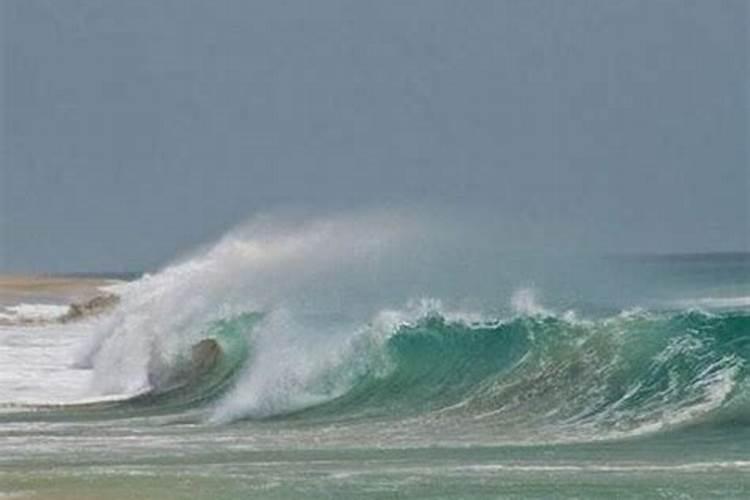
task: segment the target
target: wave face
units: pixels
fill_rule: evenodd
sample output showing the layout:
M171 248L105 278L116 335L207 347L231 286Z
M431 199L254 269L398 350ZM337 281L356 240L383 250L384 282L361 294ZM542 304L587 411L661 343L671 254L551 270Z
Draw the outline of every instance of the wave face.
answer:
M241 378L231 394L213 412L221 420L270 417L319 423L411 421L426 433L442 428L461 429L461 434L520 440L546 439L583 440L620 437L673 428L685 424L709 423L734 425L748 423L750 404L747 382L747 362L750 355L750 314L737 312L714 315L696 311L667 314L632 313L590 322L552 315L522 315L507 321L470 323L432 311L413 320L396 324L385 336L381 326L370 325L338 352L325 351L323 358L310 361L310 352L296 354L282 348L291 366L307 362L305 369L276 371L274 381L261 383L252 376ZM279 353L261 351L257 354L275 358Z
M625 437L695 425L728 426L750 424L750 396L747 364L750 357L750 312L738 307L708 312L695 309L635 310L582 317L572 311L558 314L539 305L529 288L514 293L507 313L488 315L452 311L436 300L413 301L404 309L383 306L382 295L366 296L360 292L389 270L403 279L404 268L393 268L416 237L425 249L424 232L415 231L416 224L382 215L287 225L265 224L224 237L215 247L119 289L121 301L81 353L77 366L94 370L94 391L101 399L93 408L149 414L197 412L205 422L224 424L240 420L263 420L295 425L334 426L340 434L375 433L398 427L413 440L441 438L455 443L581 441ZM387 295L400 304L406 295L389 288Z
M412 425L421 432L433 434L449 429L454 439L461 441L492 438L501 441L579 441L619 438L695 424L750 425L750 395L747 364L750 354L750 313L739 311L714 314L698 311L652 313L637 311L595 320L580 320L572 314L555 315L546 311L520 314L508 320L489 321L442 312L435 301L404 312L384 311L352 335L325 339L302 337L287 314L247 314L213 323L191 350L191 355L173 361L171 371L152 365L151 374L169 373L169 379L152 380L153 388L114 404L115 408L151 413L202 409L209 420L219 423L245 419L270 419L319 425L368 425L374 422Z

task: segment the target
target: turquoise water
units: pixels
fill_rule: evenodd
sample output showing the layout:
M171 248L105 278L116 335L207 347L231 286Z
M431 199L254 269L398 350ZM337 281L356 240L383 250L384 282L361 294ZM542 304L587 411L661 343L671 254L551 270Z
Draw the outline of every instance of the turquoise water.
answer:
M580 260L546 283L495 295L499 307L481 311L439 299L408 301L401 307L378 304L362 317L360 296L346 295L337 311L324 301L278 301L278 297L309 296L312 283L332 286L339 277L325 266L286 258L276 267L263 256L261 268L235 256L235 242L120 287L121 305L106 316L68 325L2 327L0 340L7 362L0 370L28 371L28 385L0 378L0 494L29 498L703 498L747 498L750 491L750 257L746 254L599 260L577 269L584 282L561 286Z

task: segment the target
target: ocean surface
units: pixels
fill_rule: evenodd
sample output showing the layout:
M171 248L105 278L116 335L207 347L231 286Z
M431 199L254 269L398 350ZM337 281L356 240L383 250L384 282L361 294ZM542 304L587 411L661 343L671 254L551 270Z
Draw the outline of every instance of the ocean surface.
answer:
M263 224L237 231L155 273L107 286L105 292L119 295L121 303L103 314L65 323L56 320L67 306L43 300L3 305L4 324L0 328L0 498L510 498L749 498L750 484L750 253L627 257L509 255L485 245L480 251L465 245L431 254L422 234L400 221L377 218L370 220L330 220L272 228Z

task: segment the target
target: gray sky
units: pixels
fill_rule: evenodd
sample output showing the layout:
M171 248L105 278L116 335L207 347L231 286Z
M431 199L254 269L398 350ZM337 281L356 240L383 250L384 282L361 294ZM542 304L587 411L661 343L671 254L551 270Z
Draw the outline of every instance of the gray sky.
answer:
M482 216L520 229L506 238L524 240L524 231L547 237L547 244L615 252L681 252L749 249L748 2L744 0L478 1L138 1L2 0L2 162L0 166L0 271L115 271L151 268L259 212L290 206L332 210L417 204Z

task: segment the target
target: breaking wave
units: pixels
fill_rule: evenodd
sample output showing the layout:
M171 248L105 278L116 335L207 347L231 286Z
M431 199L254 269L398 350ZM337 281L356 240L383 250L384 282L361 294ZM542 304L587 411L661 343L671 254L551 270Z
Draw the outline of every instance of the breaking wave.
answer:
M539 305L530 289L521 289L512 297L510 313L503 317L452 311L435 300L421 300L400 309L359 301L357 293L413 242L415 235L423 236L410 221L381 214L364 217L331 219L301 224L260 223L224 237L216 246L118 290L122 300L82 352L77 366L94 370L94 390L108 410L169 413L195 409L208 423L223 424L240 420L273 420L353 429L366 424L408 426L412 432L439 435L442 428L469 441L495 436L498 441L585 440L624 437L696 424L743 425L750 423L750 398L747 363L750 358L750 313L744 309L656 311L633 310L603 317L583 318L572 312L556 313Z

